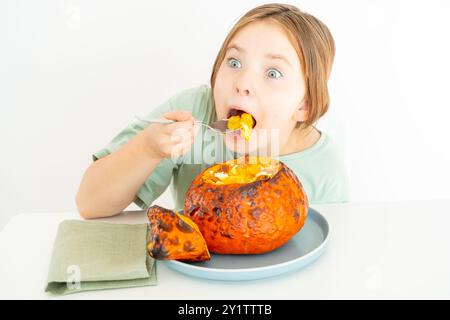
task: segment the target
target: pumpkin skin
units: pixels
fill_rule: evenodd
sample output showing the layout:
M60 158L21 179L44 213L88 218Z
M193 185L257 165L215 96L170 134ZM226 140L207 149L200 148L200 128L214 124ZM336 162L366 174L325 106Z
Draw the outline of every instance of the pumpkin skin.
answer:
M154 205L149 208L147 214L150 225L150 240L147 245L147 249L149 253L153 258L161 260L199 261L210 260L210 255L205 241L197 226L190 219L170 210Z
M270 177L245 184L235 183L220 185L208 182L202 176L209 168L197 175L187 191L184 207L184 215L190 218L195 222L207 243L209 251L220 254L258 254L271 251L281 246L290 240L304 225L308 210L308 201L307 196L299 180L292 170L280 161L280 167L277 173Z

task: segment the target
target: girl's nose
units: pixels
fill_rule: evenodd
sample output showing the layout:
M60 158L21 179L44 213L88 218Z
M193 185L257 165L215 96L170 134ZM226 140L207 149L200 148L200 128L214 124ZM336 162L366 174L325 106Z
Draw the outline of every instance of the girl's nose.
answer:
M241 94L245 96L249 96L251 92L253 92L253 90L251 90L249 86L240 84L237 84L236 87L236 93Z
M246 96L249 96L250 94L250 90L248 89L244 89L241 87L237 86L236 89L236 90L238 94L242 94Z
M254 91L250 81L247 76L243 76L238 79L237 80L235 84L236 93L246 96L249 96L253 94L253 90Z

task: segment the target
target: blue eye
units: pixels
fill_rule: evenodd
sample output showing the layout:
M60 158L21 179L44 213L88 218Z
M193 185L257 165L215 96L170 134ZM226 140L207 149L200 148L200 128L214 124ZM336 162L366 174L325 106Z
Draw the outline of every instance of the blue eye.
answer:
M269 78L276 79L282 77L282 76L281 72L276 69L269 69L268 73L267 74Z
M239 68L241 67L241 63L236 59L232 58L229 58L227 62L228 66L230 66L232 68Z

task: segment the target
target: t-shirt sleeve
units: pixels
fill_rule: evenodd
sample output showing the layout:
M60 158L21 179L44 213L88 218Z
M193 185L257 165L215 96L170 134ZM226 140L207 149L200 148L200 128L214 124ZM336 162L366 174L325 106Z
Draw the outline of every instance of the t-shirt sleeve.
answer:
M334 142L329 145L328 153L327 151L325 157L327 160L327 164L325 165L323 185L321 198L323 203L343 203L352 201L351 200L349 178L346 163L344 160L342 152L338 148Z
M348 177L344 167L342 170L336 174L331 176L327 180L326 185L324 189L324 193L323 198L325 203L343 203L351 201L351 197Z
M325 134L323 142L310 156L303 169L306 170L307 184L309 192L311 196L311 204L341 203L350 202L351 200L350 187L348 173L346 163L344 159L342 151L338 148L334 140Z
M178 164L170 158L161 161L137 192L134 203L145 210L166 190L170 183L173 174L173 170L177 169ZM193 109L196 105L197 96L204 93L206 87L203 86L186 90L171 98L160 105L143 117L144 119L157 118L161 117L163 113L179 110L189 111L194 114ZM137 120L127 126L112 139L106 147L92 154L93 162L108 155L119 149L131 139L144 129L148 123Z

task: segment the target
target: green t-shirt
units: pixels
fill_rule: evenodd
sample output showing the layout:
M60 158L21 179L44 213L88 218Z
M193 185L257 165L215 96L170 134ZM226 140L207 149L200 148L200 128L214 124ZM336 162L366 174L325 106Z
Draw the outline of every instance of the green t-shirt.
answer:
M219 163L234 158L235 154L225 146L219 135L201 126L191 149L184 156L177 159L167 158L161 161L139 190L134 201L139 207L146 209L163 193L170 183L175 204L175 210L183 210L186 191L197 174L215 163ZM322 131L321 136L315 144L306 150L281 156L278 158L294 171L306 191L310 204L345 202L350 201L347 173L344 163L332 139ZM168 100L150 112L144 118L158 118L164 113L177 110L185 110L191 112L194 118L205 123L210 123L216 120L217 116L212 103L211 89L207 84L198 87L186 90ZM146 127L147 123L137 120L124 129L103 149L97 152L93 156L94 161L107 155L118 149L139 132Z

